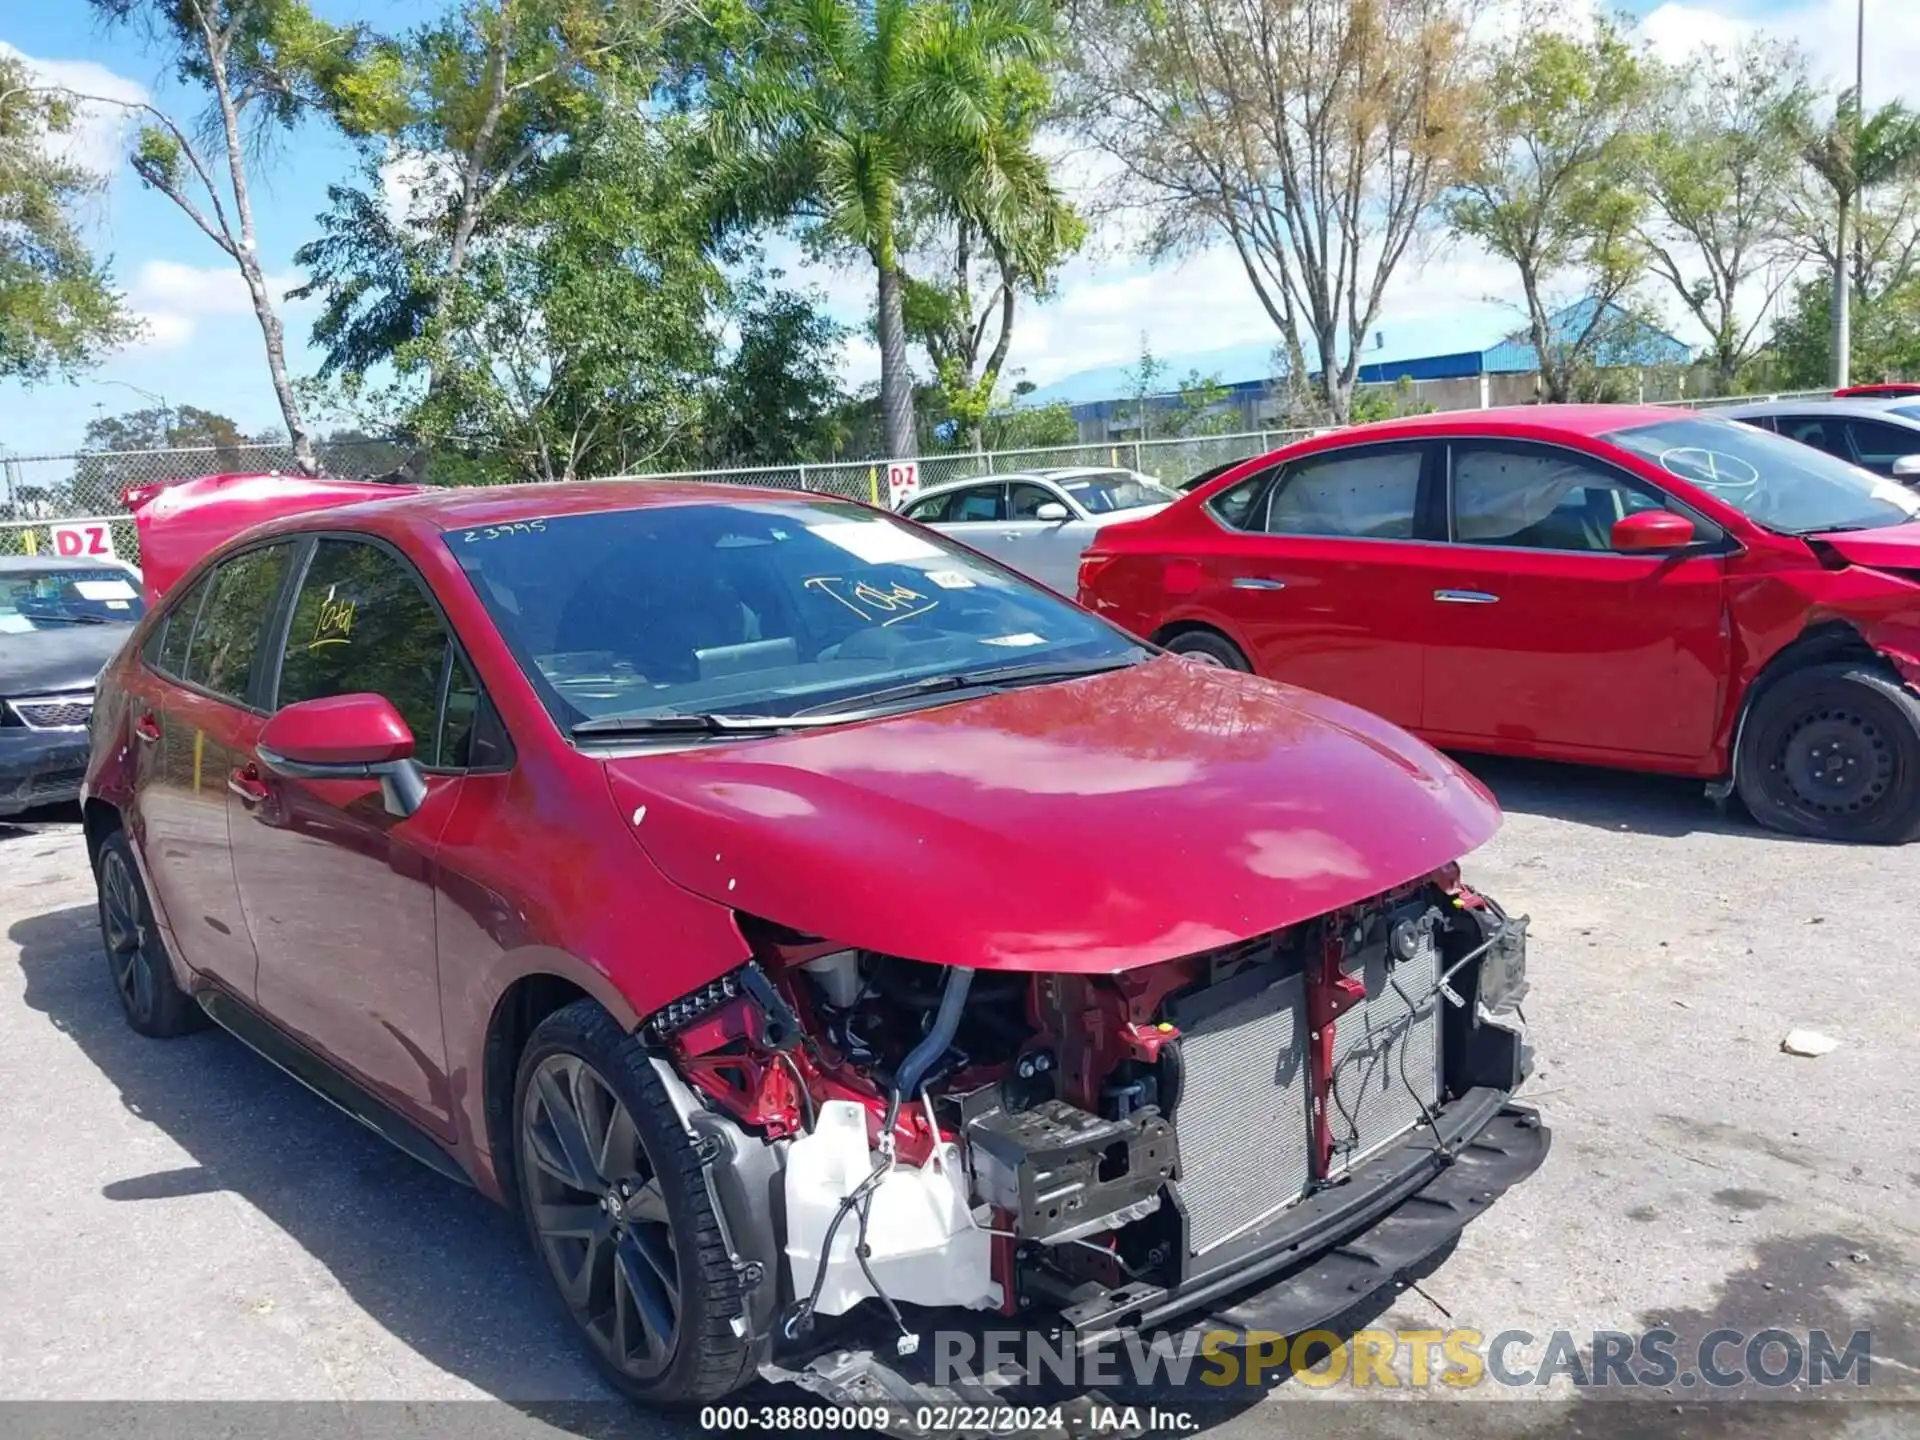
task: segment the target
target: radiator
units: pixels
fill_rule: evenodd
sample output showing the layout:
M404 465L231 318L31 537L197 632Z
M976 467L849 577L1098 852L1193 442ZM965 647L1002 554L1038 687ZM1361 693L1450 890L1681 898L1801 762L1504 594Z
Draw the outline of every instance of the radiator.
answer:
M1174 1120L1180 1144L1180 1178L1171 1187L1187 1218L1189 1252L1199 1256L1257 1227L1305 1195L1312 1178L1312 1133L1304 979L1298 972L1277 978L1264 966L1176 1002L1168 1016L1180 1026L1182 1079ZM1416 953L1391 969L1406 999L1389 983L1386 950L1380 945L1349 961L1346 972L1365 983L1367 999L1339 1017L1335 1025L1333 1101L1327 1111L1335 1148L1332 1174L1339 1175L1413 1129L1440 1097L1439 998L1430 995L1439 975L1439 955L1430 935L1423 935Z
M1347 962L1346 973L1364 982L1367 1000L1339 1017L1335 1026L1333 1084L1327 1114L1334 1142L1333 1173L1337 1176L1410 1131L1439 1100L1441 1079L1439 1034L1441 998L1431 993L1439 978L1440 959L1431 932L1423 929L1415 954L1389 968L1383 945ZM1389 983L1389 972L1400 988Z
M1312 1163L1303 978L1298 973L1251 989L1244 981L1266 981L1266 975L1240 977L1200 993L1173 1013L1181 1028L1182 1082L1174 1120L1181 1148L1180 1180L1172 1187L1187 1216L1189 1250L1196 1256L1250 1230L1297 1200L1308 1186Z

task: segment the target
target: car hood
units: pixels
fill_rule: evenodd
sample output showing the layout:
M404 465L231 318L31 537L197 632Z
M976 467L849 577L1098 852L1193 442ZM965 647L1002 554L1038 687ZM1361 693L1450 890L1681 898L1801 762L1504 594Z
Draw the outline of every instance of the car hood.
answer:
M89 689L132 631L130 624L109 623L73 625L27 632L0 634L0 697Z
M1870 530L1814 535L1809 537L1830 548L1851 563L1875 568L1920 571L1920 521Z
M715 901L847 945L936 963L992 969L1108 973L1241 941L1419 879L1488 839L1500 821L1493 797L1449 760L1383 720L1336 701L1225 670L1164 656L1127 669L824 730L609 760L612 795L653 861L677 884Z

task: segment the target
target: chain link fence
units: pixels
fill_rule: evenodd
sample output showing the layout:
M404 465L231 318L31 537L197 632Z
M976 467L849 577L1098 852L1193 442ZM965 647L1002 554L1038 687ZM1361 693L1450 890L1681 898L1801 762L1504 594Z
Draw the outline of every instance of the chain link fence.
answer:
M107 527L116 555L137 562L137 538L122 496L129 487L225 473L287 473L295 467L289 444L243 444L234 446L11 457L0 456L0 554L55 554L54 527L96 523ZM1052 467L1097 466L1134 469L1173 486L1215 466L1268 451L1315 432L1307 429L1261 429L1228 434L1093 443L1032 449L924 456L917 458L919 488L980 476ZM826 493L883 505L887 502L889 461L863 460L724 470L694 470L627 477L743 484ZM391 472L406 458L406 447L389 441L357 439L319 442L325 472L343 478L363 478ZM1694 409L1748 401L1824 397L1826 390L1676 402Z

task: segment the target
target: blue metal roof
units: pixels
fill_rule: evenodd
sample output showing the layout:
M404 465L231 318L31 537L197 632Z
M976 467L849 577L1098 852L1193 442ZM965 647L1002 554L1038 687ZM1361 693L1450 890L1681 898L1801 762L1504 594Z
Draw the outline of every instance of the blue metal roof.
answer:
M1474 302L1437 314L1381 322L1370 336L1356 377L1363 383L1462 378L1488 373L1526 373L1539 367L1515 309L1491 302ZM1256 342L1202 352L1160 357L1159 388L1170 394L1193 373L1212 378L1235 395L1260 392L1285 370L1275 344ZM1018 404L1067 403L1079 418L1109 417L1130 402L1137 383L1137 365L1111 365L1080 371L1028 393ZM1650 326L1640 326L1621 341L1602 347L1602 365L1687 364L1692 353L1681 341ZM1583 331L1596 302L1586 299L1553 316L1555 334L1571 337ZM1611 306L1625 322L1626 313Z

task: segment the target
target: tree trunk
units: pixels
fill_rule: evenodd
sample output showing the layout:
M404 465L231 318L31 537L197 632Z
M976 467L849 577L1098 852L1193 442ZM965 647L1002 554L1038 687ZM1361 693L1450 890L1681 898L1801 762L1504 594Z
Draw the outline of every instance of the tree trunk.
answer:
M1837 390L1850 384L1850 289L1848 271L1848 239L1849 203L1843 195L1838 208L1838 227L1832 268L1831 333L1833 384Z
M878 335L881 354L880 394L883 441L889 459L911 458L916 450L913 398L908 368L900 275L889 245L875 255L878 284Z

